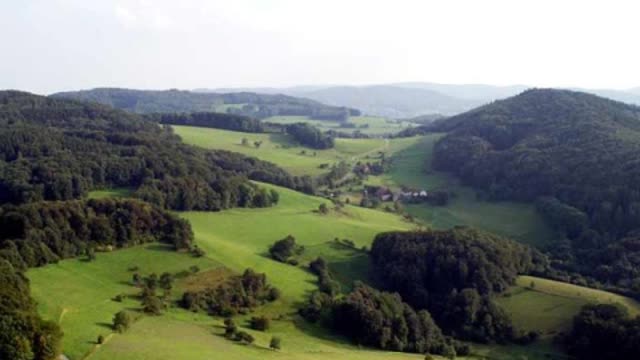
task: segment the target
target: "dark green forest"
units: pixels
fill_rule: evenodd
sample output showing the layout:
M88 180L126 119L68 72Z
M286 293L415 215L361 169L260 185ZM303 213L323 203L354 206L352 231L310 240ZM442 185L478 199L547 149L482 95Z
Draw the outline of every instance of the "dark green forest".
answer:
M223 113L209 112L194 112L192 113L158 113L146 114L144 118L157 122L161 124L195 126L213 128L252 133L262 133L265 129L261 121L247 116Z
M370 254L373 275L382 289L399 293L406 302L415 308L428 310L445 333L457 338L482 342L500 342L521 341L523 337L513 326L507 314L492 302L491 296L503 292L514 283L518 274L545 274L548 266L546 257L530 247L487 233L463 227L458 227L447 231L432 230L417 232L393 232L379 234L374 240Z
M548 250L552 257L554 267L568 273L563 279L596 285L591 279L595 279L609 289L638 296L640 292L640 274L637 269L640 252L635 245L640 222L640 108L588 94L561 90L538 89L527 91L515 97L495 102L463 114L435 122L421 130L449 133L435 147L433 165L435 169L452 172L460 177L464 183L476 187L481 197L496 200L536 201L539 210L562 235L562 239ZM587 276L586 280L570 275L575 273Z
M333 148L335 144L334 138L330 135L325 134L317 128L307 123L297 123L285 126L285 131L301 144L316 149L324 149Z
M19 92L0 92L0 202L17 204L45 200L66 200L84 197L90 190L115 187L127 187L135 190L133 195L165 208L179 210L218 210L236 206L262 207L271 205L275 199L272 193L259 188L247 179L269 182L307 192L313 192L313 181L307 177L294 177L272 164L227 151L207 151L184 145L169 127L162 127L137 115L99 105L47 98Z
M271 95L246 92L232 93L209 93L174 90L158 91L153 91L111 88L100 88L91 90L58 93L51 96L55 97L95 102L136 113L175 113L208 112L216 111L216 106L227 104L237 104L243 106L228 108L229 113L262 119L272 116L308 116L315 119L345 121L350 116L357 116L361 114L358 110L341 107L328 106L312 100L282 95Z

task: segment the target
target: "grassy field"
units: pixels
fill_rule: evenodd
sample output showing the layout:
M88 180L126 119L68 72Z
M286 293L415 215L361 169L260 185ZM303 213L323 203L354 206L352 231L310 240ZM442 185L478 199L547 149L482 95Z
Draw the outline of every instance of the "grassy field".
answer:
M449 206L441 207L419 204L406 206L407 212L424 222L428 226L440 229L444 229L459 225L466 225L476 227L512 238L516 240L534 245L545 245L554 239L555 234L536 211L533 205L513 202L493 202L477 200L475 191L469 187L461 186L456 178L446 173L432 171L430 163L434 144L443 135L439 134L432 134L413 139L420 139L409 146L404 146L392 152L393 160L392 166L389 172L377 177L370 177L366 183L373 185L383 185L392 188L407 186L412 188L429 190L438 189L447 189L456 195L450 202Z
M126 197L131 196L132 190L128 188L115 188L111 189L108 189L91 191L87 197L95 199L110 198L115 198Z
M357 130L365 134L372 135L383 135L396 133L406 128L415 125L411 123L377 117L364 116L350 117L348 123L352 124L356 127L341 127L341 123L337 121L323 120L314 120L304 116L274 116L266 119L263 121L272 123L287 124L302 122L308 123L325 131L332 130L350 133Z
M523 329L541 331L544 336L552 336L561 331L569 330L573 316L585 305L591 303L617 303L626 307L632 316L640 314L640 303L627 297L603 291L546 279L536 278L528 276L522 276L517 279L517 284L508 291L509 296L504 296L497 299L498 303L510 313L516 326Z
M394 149L399 149L404 145L409 146L412 142L401 139L390 141L382 139L336 139L335 149L315 150L300 146L292 141L289 137L283 134L253 134L216 129L182 126L173 126L174 130L186 143L210 149L219 149L237 152L275 163L295 175L318 175L328 171L320 168L321 164L332 164L342 161L353 161L373 153L386 150L391 142L398 142ZM245 146L241 144L243 138L247 138L252 145L255 141L263 141L259 149L254 146Z
M214 213L194 212L180 213L192 223L197 243L206 251L206 257L197 259L153 244L109 253L99 253L96 261L70 260L28 271L33 294L39 304L39 309L46 318L59 321L65 333L64 345L66 354L73 360L86 359L158 360L241 359L281 358L286 359L423 359L421 355L399 354L358 348L318 327L302 321L295 312L308 293L316 289L316 277L304 268L306 263L319 255L326 258L335 277L342 282L346 291L354 279L366 280L368 258L359 248L370 245L374 235L382 231L410 229L415 226L392 214L351 206L322 215L314 211L327 200L264 184L259 185L279 190L282 199L276 207L265 209L235 209ZM126 334L112 334L109 326L114 313L125 308L137 313L139 302L130 298L121 303L110 300L117 294L134 294L139 291L130 285L131 266L139 266L141 274L182 271L195 264L203 270L195 278L212 274L215 280L221 272L239 272L249 267L266 274L270 283L281 289L283 295L280 300L257 309L255 313L235 319L237 323L256 337L256 343L247 347L223 339L220 319L172 308L160 317L142 316ZM593 301L617 301L637 307L635 302L611 294L541 279L521 277L509 296L498 300L512 315L517 325L530 329L565 328L581 305ZM474 346L476 356L496 359L545 359L549 354L558 355L548 341L530 346ZM269 245L289 234L293 235L306 249L299 267L273 261L266 255ZM274 318L272 329L263 333L246 329L248 317L263 314ZM276 352L266 349L273 335L283 338L283 351ZM182 288L194 286L190 277L178 282L174 295L179 297ZM357 249L336 243L335 238L353 240ZM107 343L99 346L94 343L99 334L107 336ZM532 281L536 282L535 290L526 290Z
M30 270L27 274L31 282L32 295L37 300L39 311L45 318L58 321L62 326L65 335L63 341L64 350L70 359L80 359L94 347L98 335L106 336L111 333L110 325L114 314L123 309L136 309L139 305L139 301L127 298L122 303L111 300L118 294L135 295L140 291L130 284L133 272L127 269L138 265L140 274L161 273L167 271L172 273L186 270L194 264L204 270L219 267L219 263L207 258L196 259L186 254L174 252L165 246L152 244L143 246L106 253L98 253L96 261L88 262L83 259L66 260L56 264Z

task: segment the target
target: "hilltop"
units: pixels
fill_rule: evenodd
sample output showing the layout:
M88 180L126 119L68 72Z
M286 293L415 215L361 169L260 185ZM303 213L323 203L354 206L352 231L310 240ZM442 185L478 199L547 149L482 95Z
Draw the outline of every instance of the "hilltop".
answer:
M570 272L580 272L610 287L638 292L632 284L637 277L634 245L637 241L637 231L640 227L640 164L637 157L640 152L640 108L585 93L563 90L533 89L511 98L495 102L463 114L439 121L422 129L449 133L435 146L433 168L451 172L459 176L465 183L478 189L482 196L498 200L536 201L539 210L568 240L558 241L551 251L559 268Z

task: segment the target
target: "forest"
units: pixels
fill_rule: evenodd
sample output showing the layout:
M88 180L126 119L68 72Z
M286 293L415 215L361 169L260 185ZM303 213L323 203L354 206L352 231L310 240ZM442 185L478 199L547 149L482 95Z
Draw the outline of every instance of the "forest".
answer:
M308 177L294 177L272 164L226 151L207 151L184 145L168 126L162 127L137 115L94 104L40 97L26 93L6 91L0 94L0 202L17 204L45 200L68 200L84 197L90 190L125 186L134 190L133 195L168 209L183 210L219 210L236 206L261 207L272 205L275 195L259 188L248 179L268 182L307 192L313 192L314 182Z
M158 113L146 114L145 118L162 124L175 125L182 125L214 128L251 133L260 133L264 132L264 127L261 121L247 116L213 112L193 112L191 113Z
M640 150L640 108L584 93L549 89L533 89L509 99L498 101L460 115L436 121L421 131L449 132L434 148L434 169L452 172L460 177L464 183L477 188L480 196L488 199L536 202L540 211L564 237L549 249L555 267L571 274L578 273L588 278L582 282L595 280L607 288L640 296L640 277L634 266L639 255L637 248L633 247L640 224L640 163L637 155Z
M301 144L316 149L324 149L333 148L335 144L334 138L330 135L325 134L317 128L307 123L297 123L285 126L285 131Z
M52 97L96 102L132 112L141 113L176 113L209 112L216 111L216 106L228 104L234 104L239 105L226 109L229 113L262 119L273 116L308 116L314 119L345 121L348 116L359 116L360 112L355 109L340 107L329 106L312 100L283 95L260 94L247 92L233 93L217 93L182 91L178 90L152 91L112 88L100 88L96 89L73 92L65 92L54 94Z
M433 230L417 232L393 232L379 234L374 240L370 254L373 275L380 287L387 291L398 292L406 302L415 308L428 310L446 334L462 339L483 342L500 342L523 341L523 335L515 329L506 313L492 302L491 296L502 293L515 282L516 276L520 274L544 274L549 266L546 257L534 249L507 239L465 227L457 227L450 230ZM485 321L488 317L493 321Z

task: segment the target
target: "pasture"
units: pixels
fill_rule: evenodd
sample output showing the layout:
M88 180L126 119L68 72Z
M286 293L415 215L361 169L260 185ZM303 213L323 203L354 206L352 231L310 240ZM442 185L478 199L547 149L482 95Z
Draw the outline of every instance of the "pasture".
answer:
M350 117L346 123L342 123L338 121L326 120L315 120L305 116L274 116L262 120L266 122L282 124L287 124L303 122L308 123L324 131L332 130L341 132L350 133L357 131L369 135L386 135L396 133L408 127L415 126L415 124L409 122L401 121L379 117L366 116Z

